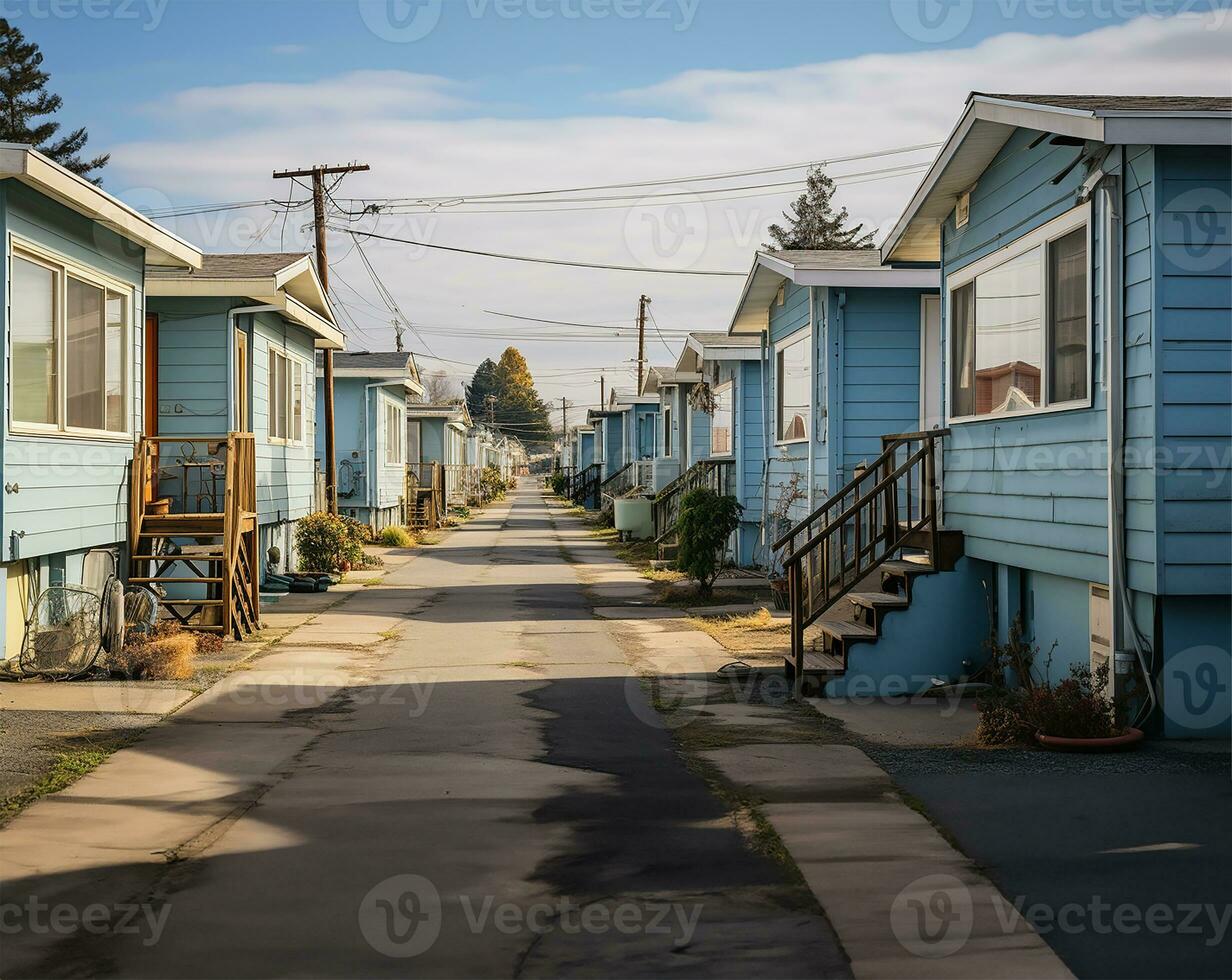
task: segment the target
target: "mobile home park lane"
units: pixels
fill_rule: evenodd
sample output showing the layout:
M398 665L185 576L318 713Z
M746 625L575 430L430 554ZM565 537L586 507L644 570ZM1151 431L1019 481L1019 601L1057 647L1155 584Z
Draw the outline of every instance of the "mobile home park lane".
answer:
M17 838L41 840L63 809L118 794L133 816L127 834L186 816L169 785L117 787L116 764L158 767L193 739L199 783L188 793L208 817L170 867L141 850L115 851L81 877L58 844L46 863L23 847L25 878L7 868L6 899L23 892L81 905L136 893L156 895L166 914L157 937L125 933L32 950L29 936L6 936L5 968L28 976L48 967L94 971L104 961L124 976L404 975L409 964L424 975L456 976L575 973L582 963L604 963L612 974L680 972L696 975L850 976L847 965L823 917L783 905L793 888L780 865L749 850L723 805L675 753L608 623L597 619L538 492L526 488L389 576L286 643L305 663L259 697L203 706L172 721L160 742L128 749L73 789L82 796L38 803L0 834L0 849L15 862ZM439 936L412 960L399 953L397 937L382 939L364 910L404 897L408 881L419 901L440 903ZM337 695L293 711L295 694L317 685L315 670L334 673ZM408 614L396 637L363 650L355 647L391 613ZM557 928L539 938L526 917L550 907ZM603 905L576 934L564 928L581 905ZM609 563L606 547L578 529L574 539ZM89 838L92 822L76 820L71 834ZM58 873L37 875L55 859Z

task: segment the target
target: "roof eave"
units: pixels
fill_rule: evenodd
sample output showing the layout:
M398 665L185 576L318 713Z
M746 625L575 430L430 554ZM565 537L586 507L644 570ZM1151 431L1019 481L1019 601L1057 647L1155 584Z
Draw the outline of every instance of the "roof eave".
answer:
M7 143L0 145L0 178L14 178L36 190L40 193L108 228L117 234L142 246L145 251L146 265L200 268L203 260L201 251L88 181L51 160L29 146Z

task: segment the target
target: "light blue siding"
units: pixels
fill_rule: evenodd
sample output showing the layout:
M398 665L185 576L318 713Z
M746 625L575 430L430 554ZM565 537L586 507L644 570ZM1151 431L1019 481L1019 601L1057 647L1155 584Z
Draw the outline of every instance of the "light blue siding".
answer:
M594 463L594 437L593 433L581 433L579 441L577 467L580 469L586 469Z
M944 459L944 518L947 526L964 531L966 553L973 557L1086 581L1107 582L1106 425L1100 351L1098 244L1091 246L1096 270L1092 308L1096 321L1093 343L1092 407L1047 414L1016 416L953 424ZM1084 172L1077 166L1055 186L1051 181L1072 161L1079 148L1053 146L1047 139L1032 147L1038 133L1018 131L990 164L972 193L969 225L956 232L952 214L943 226L943 278L1075 207ZM948 324L948 297L943 296L944 320ZM1098 215L1092 215L1092 227L1098 227Z
M1232 213L1232 154L1229 149L1160 147L1155 156L1158 174L1155 184L1159 282L1157 290L1159 401L1155 415L1160 453L1160 591L1173 594L1216 595L1232 593Z
M444 438L445 422L444 418L421 418L421 462L445 462L445 442Z
M18 434L6 426L0 461L3 482L19 485L19 492L0 494L0 526L4 560L27 558L123 543L127 537L128 467L132 457L133 436L129 434L112 439ZM143 251L100 225L10 179L0 182L1 241L13 235L133 287L134 309L130 331L129 392L133 433L141 432L142 325L144 321ZM5 419L9 418L8 392L9 362L7 323L3 334L5 379ZM0 276L0 301L7 312L7 278Z
M157 390L159 435L223 435L230 429L228 318L227 309L235 304L225 299L155 297L149 301L149 310L158 316L158 381Z
M314 488L315 372L313 342L309 333L272 313L249 316L250 335L252 428L255 442L258 520L261 524L299 519L311 512ZM301 364L305 385L303 439L297 443L280 443L269 438L269 393L268 389L269 353L271 349Z
M846 289L843 309L842 422L841 470L835 474L831 493L852 477L856 465L874 460L882 451L882 435L918 430L919 406L921 292L905 289Z

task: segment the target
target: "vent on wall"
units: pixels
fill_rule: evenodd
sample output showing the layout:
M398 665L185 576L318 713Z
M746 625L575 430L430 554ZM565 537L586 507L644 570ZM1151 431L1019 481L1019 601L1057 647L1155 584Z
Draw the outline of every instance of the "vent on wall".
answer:
M956 204L955 213L955 228L959 229L967 225L969 221L970 205L970 192L968 191L959 196Z

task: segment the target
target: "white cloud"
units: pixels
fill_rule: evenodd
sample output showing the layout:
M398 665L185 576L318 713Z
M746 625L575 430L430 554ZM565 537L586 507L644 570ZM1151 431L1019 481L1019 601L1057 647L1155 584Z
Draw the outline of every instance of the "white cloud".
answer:
M268 177L272 169L357 159L372 165L372 173L348 177L339 193L358 197L406 197L589 185L759 167L942 139L956 120L969 91L1217 94L1228 89L1227 59L1232 24L1191 16L1161 20L1147 17L1072 37L1004 34L967 49L869 55L772 71L689 71L614 97L608 114L565 118L494 118L494 108L466 103L467 85L451 79L393 71L352 73L305 83L272 83L196 88L180 93L163 106L182 127L161 138L114 147L107 187L145 206L161 201L227 201L286 196L289 187ZM413 250L372 242L368 252L407 314L418 322L457 327L455 336L427 338L438 354L468 362L499 353L506 342L466 335L467 328L506 329L513 338L535 328L483 315L484 308L590 322L632 318L638 293L648 292L662 327L723 328L729 320L741 280L582 271ZM480 250L640 265L656 257L656 247L682 230L686 248L663 256L661 264L743 270L793 191L769 197L692 205L682 211L646 208L507 215L449 213L379 221L381 232ZM596 401L595 368L632 358L633 344L523 343L534 372L579 368L568 387L544 382L544 394ZM920 178L914 175L847 186L840 192L854 219L888 230ZM270 221L269 211L244 216L212 215L175 223L177 230L215 250L247 246L239 221L248 220L247 236ZM330 245L341 277L376 299L348 239L337 235ZM356 347L392 346L388 317L355 304L355 313L371 337L353 337ZM834 166L836 175L929 157L927 152ZM287 219L286 246L307 245L304 211ZM280 218L257 247L279 247ZM647 347L655 363L669 358L653 336ZM780 173L736 183L768 183L795 175ZM583 75L561 81L575 88Z
M284 55L288 56L306 53L309 49L306 45L294 43L275 44L269 48L270 52L277 55Z

